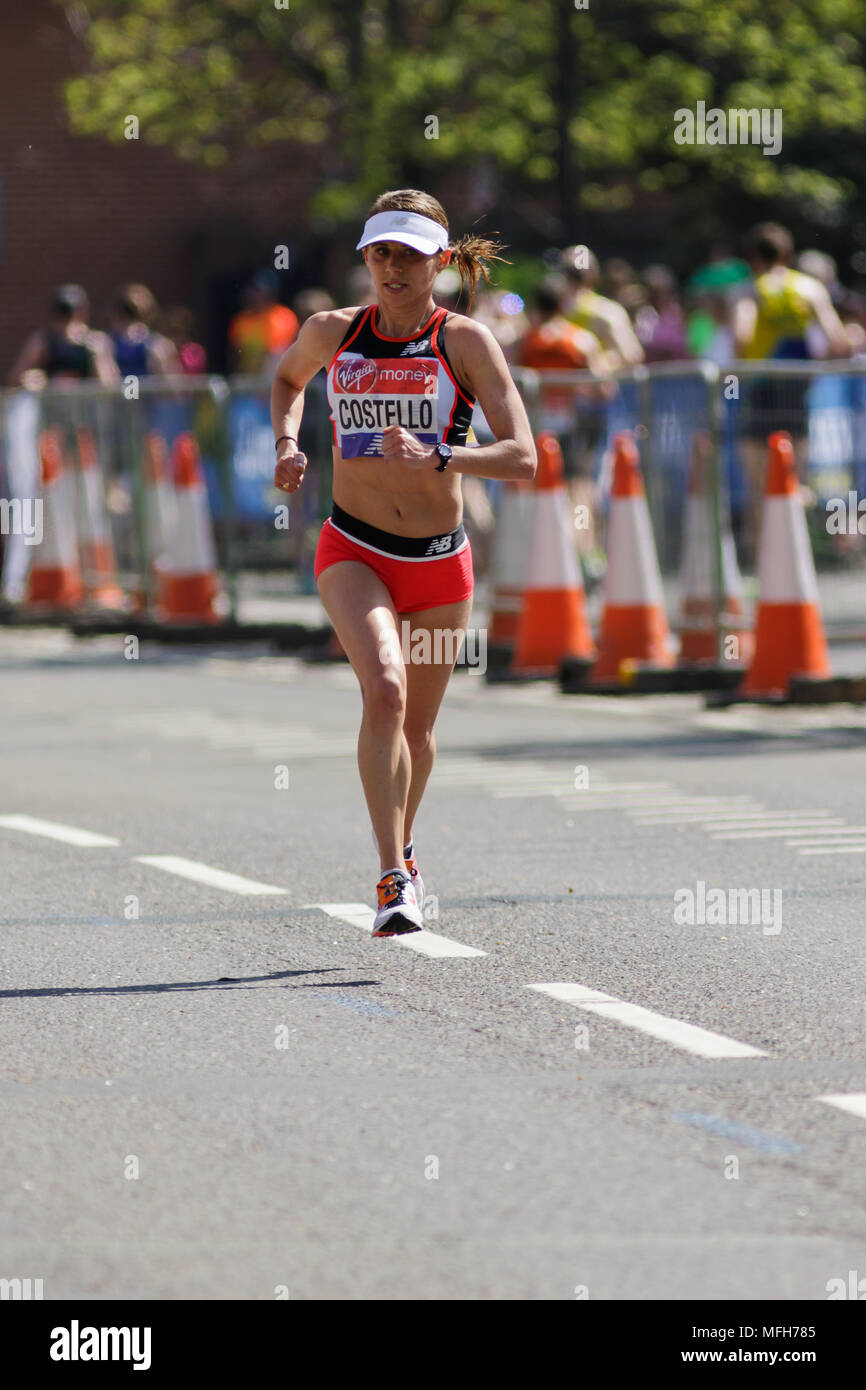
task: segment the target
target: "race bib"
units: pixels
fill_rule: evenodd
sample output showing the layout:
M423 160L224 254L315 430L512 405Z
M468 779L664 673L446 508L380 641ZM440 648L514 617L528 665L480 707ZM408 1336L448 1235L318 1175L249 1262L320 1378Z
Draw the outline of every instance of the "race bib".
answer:
M439 366L437 358L369 358L359 354L344 353L338 361L333 376L333 401L336 436L343 457L381 456L382 432L390 426L401 426L425 443L434 444L439 440Z

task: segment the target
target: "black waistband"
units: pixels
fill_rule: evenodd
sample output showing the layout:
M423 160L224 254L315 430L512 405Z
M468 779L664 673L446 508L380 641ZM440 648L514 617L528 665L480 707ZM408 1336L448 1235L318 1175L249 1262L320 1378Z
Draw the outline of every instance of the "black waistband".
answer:
M352 516L333 501L331 519L334 525L357 540L396 556L410 558L422 558L453 554L466 540L465 528L462 522L451 532L422 538L406 537L387 532Z

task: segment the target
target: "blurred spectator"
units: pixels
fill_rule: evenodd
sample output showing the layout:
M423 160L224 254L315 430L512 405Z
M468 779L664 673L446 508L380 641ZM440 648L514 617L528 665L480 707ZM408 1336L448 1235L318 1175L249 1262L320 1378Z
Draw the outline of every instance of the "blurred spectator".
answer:
M790 267L794 249L791 234L777 223L763 223L753 228L745 243L754 280L750 289L735 305L734 330L737 355L747 359L807 361L812 355L806 329L816 322L826 341L828 356L848 357L851 345L823 283ZM815 495L806 487L809 379L793 372L789 377L753 378L750 382L742 429L742 454L750 491L746 522L746 548L754 554L760 523L767 436L773 431L787 430L791 435L805 504L814 505Z
M588 524L578 530L575 541L584 557L594 549L592 481L595 451L602 440L606 418L606 398L604 388L587 383L576 386L541 385L539 426L543 430L550 430L558 436L563 453L565 479L572 506L585 505ZM568 282L562 276L551 276L540 283L533 293L530 309L531 326L519 344L517 358L518 364L539 372L589 370L601 378L607 375L606 355L594 333L569 322L563 313L563 304L569 293Z
M621 366L642 363L644 356L643 349L634 332L627 312L620 304L597 293L593 287L599 280L599 268L597 258L583 246L569 247L562 253L561 268L572 288L565 309L566 316L571 322L592 332L600 342L606 353L608 367L613 370Z
M828 356L848 356L848 345L841 323L825 286L813 277L791 268L793 242L789 232L777 224L765 223L754 228L748 238L749 261L754 279L751 290L737 302L734 325L737 348L744 358L760 358L805 360L810 356L806 334L807 326L815 321L825 335Z
M517 345L516 364L542 372L589 369L597 375L604 375L605 365L602 347L594 334L569 322L562 312L563 301L568 291L567 283L560 277L549 277L540 283L533 293L529 316L531 325ZM575 412L575 388L567 386L542 386L540 398L540 428L558 433L566 433L573 427Z
M647 361L683 360L687 355L685 319L678 299L676 282L670 270L666 266L655 265L647 268L643 276L649 302L638 310L635 321L636 334L643 347Z
M796 268L802 273L819 281L827 291L831 301L838 311L843 292L838 279L837 266L835 260L827 254L814 248L800 253L796 260ZM828 338L818 323L814 321L806 326L806 339L810 357L822 359L830 356Z
M166 335L173 344L179 359L181 372L185 375L204 375L207 370L206 352L202 344L194 340L194 318L191 310L185 306L174 306L165 313L163 322Z
M91 329L88 325L90 309L86 293L80 285L66 284L59 288L50 307L47 327L34 332L24 345L9 375L9 385L37 387L48 381L54 382L96 379L106 385L116 384L119 379L110 341L105 334Z
M336 303L330 294L323 288L314 287L303 290L295 297L292 307L296 315L300 327L308 318L317 313L336 309Z
M295 339L299 328L298 319L293 310L277 301L279 282L276 271L264 270L256 274L244 289L244 309L232 319L229 330L229 341L231 353L231 371L242 374L258 375L267 371Z
M637 274L631 265L624 258L610 258L603 266L603 280L607 293L611 299L623 305L633 318L633 312L630 306L634 304L636 288L638 292L638 302L643 302L644 297L640 291Z
M157 309L156 301L148 288L142 284L131 283L123 286L116 292L111 317L111 337L115 359L121 376L175 375L181 373L181 363L174 345L170 339L154 331L151 326L156 317Z
M707 291L697 296L694 307L689 315L687 327L687 347L691 356L712 361L721 366L730 363L736 356L732 323L732 305L728 295L720 291Z
M365 265L353 267L347 278L347 304L359 307L377 302L377 298L371 275Z
M529 326L523 299L515 292L489 288L479 284L473 304L472 318L488 327L501 347L506 360L510 363L515 363L520 343Z

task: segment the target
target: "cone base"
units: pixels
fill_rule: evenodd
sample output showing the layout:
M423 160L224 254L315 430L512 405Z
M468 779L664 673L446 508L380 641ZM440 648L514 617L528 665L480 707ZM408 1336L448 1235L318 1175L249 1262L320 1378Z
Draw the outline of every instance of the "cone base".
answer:
M160 621L194 621L217 622L221 619L212 605L218 590L216 576L212 574L182 576L164 576L157 608Z
M531 670L557 675L562 660L567 657L595 657L595 649L586 613L584 590L556 590L532 589L525 591L515 641L515 648L511 668L514 672Z
M620 663L625 660L644 662L665 668L674 665L675 657L669 645L670 637L666 614L662 608L645 604L635 605L608 605L604 612L599 657L590 675L590 682L618 680Z
M718 661L715 629L680 632L680 649L678 657L678 664L704 663L714 663ZM725 632L723 641L733 636L737 639L739 652L734 665L748 665L752 658L754 646L752 631Z
M75 606L82 600L84 593L83 585L80 575L77 571L58 567L31 570L28 581L25 603L58 606Z
M791 676L828 677L832 674L820 609L814 603L759 603L755 632L755 658L740 689L743 695L786 693Z

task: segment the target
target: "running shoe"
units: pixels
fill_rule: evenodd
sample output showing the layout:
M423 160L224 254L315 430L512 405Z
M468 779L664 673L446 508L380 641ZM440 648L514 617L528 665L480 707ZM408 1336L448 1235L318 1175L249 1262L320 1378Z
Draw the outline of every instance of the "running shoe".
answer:
M378 909L372 932L372 937L389 937L423 930L423 920L419 911L412 881L406 872L396 868L384 873L377 884Z
M404 858L404 864L412 882L414 888L419 911L423 913L424 897L424 885L418 868L417 859L413 851L413 855L409 858Z
M423 881L420 874L415 853L409 858L404 858L404 864L414 886L419 912L423 912L424 897L425 893ZM378 854L379 847L375 831L371 828L371 834L374 846Z

